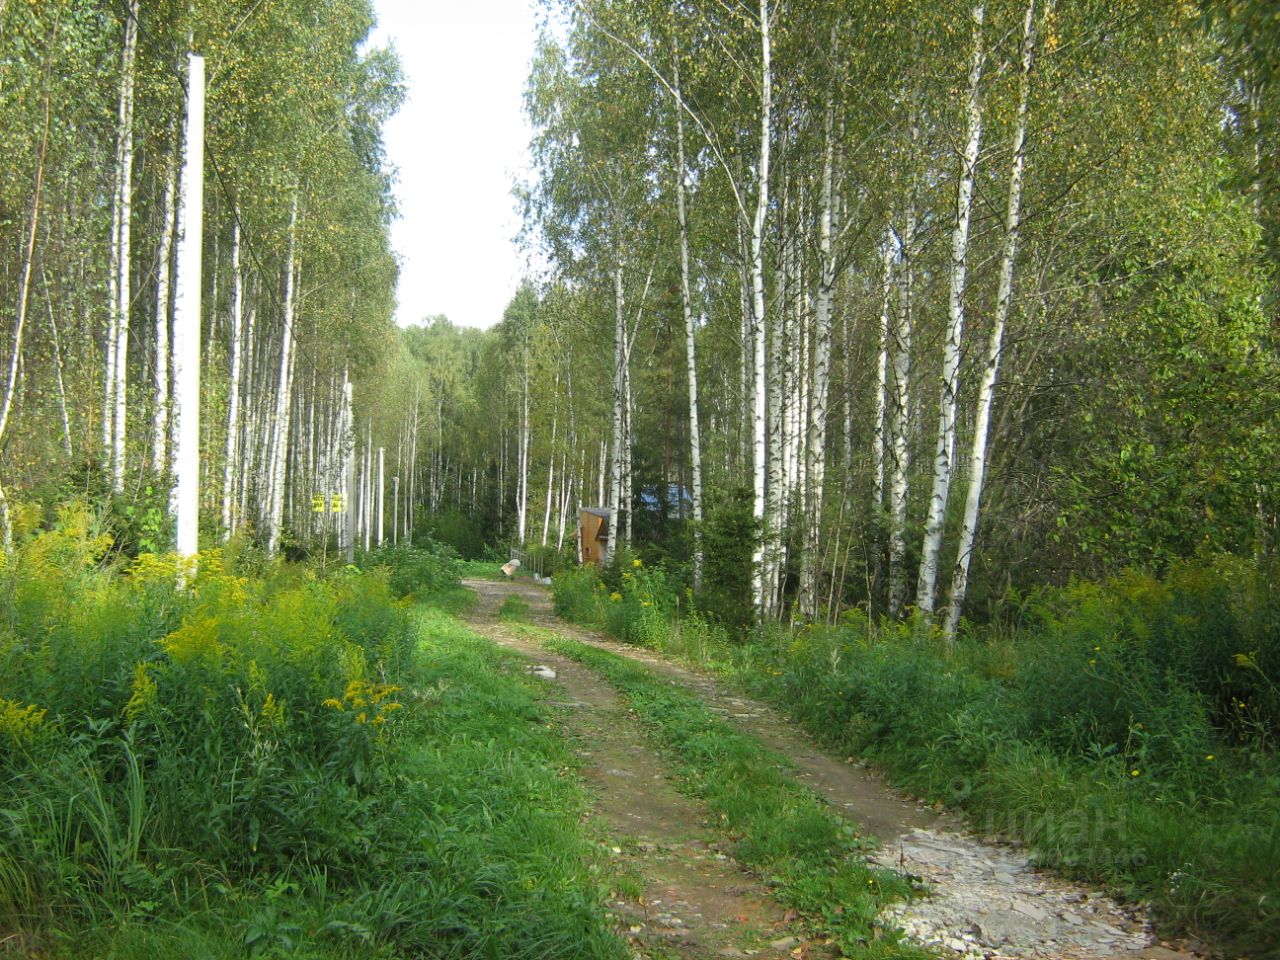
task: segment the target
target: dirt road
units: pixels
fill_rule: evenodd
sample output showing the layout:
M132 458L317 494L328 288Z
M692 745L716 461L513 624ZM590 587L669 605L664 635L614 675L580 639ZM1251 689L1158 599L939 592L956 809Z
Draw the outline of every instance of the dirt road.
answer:
M1158 945L1143 919L1099 892L1037 872L1019 849L974 837L958 822L897 793L860 764L822 752L797 727L769 707L745 697L718 680L646 650L614 642L555 618L548 589L526 580L464 582L479 598L467 618L476 632L529 657L549 683L547 697L585 761L584 773L601 819L618 838L613 847L644 886L643 897L618 897L612 905L621 927L643 951L688 957L783 956L806 946L762 885L718 848L698 803L675 791L669 772L613 689L589 669L547 649L498 616L500 605L513 594L525 602L527 621L645 664L695 692L710 708L794 762L799 779L881 844L877 861L925 880L932 896L894 909L894 920L914 938L948 955L972 958L1023 958L1185 960L1193 955Z

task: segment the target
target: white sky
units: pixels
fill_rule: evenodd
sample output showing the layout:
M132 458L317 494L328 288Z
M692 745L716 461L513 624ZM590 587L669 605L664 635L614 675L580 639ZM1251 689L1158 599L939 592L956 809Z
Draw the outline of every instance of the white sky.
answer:
M406 102L384 131L388 156L399 172L397 192L401 217L392 227L392 242L402 261L398 295L397 323L410 326L428 315L444 314L456 324L488 328L499 320L525 271L523 256L513 240L520 223L511 189L514 176L524 177L529 133L522 112L522 94L534 45L535 32L532 0L374 0L378 23L370 41L375 45L394 44L403 64L408 89Z

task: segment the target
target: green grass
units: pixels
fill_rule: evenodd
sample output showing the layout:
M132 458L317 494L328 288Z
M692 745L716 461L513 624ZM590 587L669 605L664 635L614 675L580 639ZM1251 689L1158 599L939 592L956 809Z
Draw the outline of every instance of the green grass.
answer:
M502 563L495 561L473 560L458 560L457 565L461 576L470 579L501 580L507 579L501 571Z
M523 622L529 620L530 606L522 597L512 594L505 598L499 608L498 615L501 620L512 622Z
M759 874L782 902L797 909L816 932L831 937L846 954L859 957L923 957L929 954L898 941L898 932L882 927L876 919L885 902L913 895L909 882L893 872L869 866L864 859L869 842L794 779L784 759L764 748L757 739L721 721L695 696L641 666L605 651L543 631L530 628L547 646L595 669L626 698L642 723L673 760L686 790L706 803L715 827L732 843L735 858Z
M572 773L573 756L534 702L540 688L513 661L439 609L409 606L392 595L386 563L366 572L346 567L323 577L312 568L276 564L242 572L223 554L202 555L199 574L177 592L172 558L146 557L124 569L101 560L107 546L83 511L72 511L59 529L36 537L0 567L0 951L59 958L226 957L380 958L399 957L621 958L625 953L601 907L612 875L582 826L588 807ZM430 566L413 557L414 581Z
M43 936L52 956L138 958L158 956L352 958L399 956L521 958L622 958L626 953L599 905L614 884L608 863L581 830L587 802L570 773L574 762L562 739L550 728L536 706L537 686L523 677L517 664L438 609L420 608L414 612L424 638L410 696L419 705L394 764L362 811L364 826L352 841L368 849L368 862L358 876L342 876L298 851L299 863L273 875L235 880L215 874L207 878L209 899L168 905L137 905L90 927L49 930Z
M664 580L643 570L625 571L612 593L592 571L573 571L555 580L555 601L561 615L711 669L784 710L831 749L872 759L897 786L964 811L978 830L1021 838L1039 863L1134 901L1146 901L1167 933L1191 933L1232 955L1280 959L1280 869L1280 764L1274 748L1280 725L1280 601L1273 571L1226 558L1207 558L1174 567L1161 581L1133 571L1101 584L1080 583L1021 602L1016 625L967 632L949 650L935 633L916 624L870 623L850 612L840 628L774 626L739 641L695 616L677 616L675 597L660 595Z

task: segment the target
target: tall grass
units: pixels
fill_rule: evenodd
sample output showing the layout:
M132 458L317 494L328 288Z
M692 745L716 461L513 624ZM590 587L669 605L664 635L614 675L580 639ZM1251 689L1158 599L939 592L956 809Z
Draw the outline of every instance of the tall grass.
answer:
M920 624L871 623L854 613L838 628L769 629L739 643L694 618L636 616L640 587L652 592L659 580L639 574L610 595L589 570L556 579L557 610L625 639L673 652L733 674L755 693L782 706L832 748L861 754L882 765L901 786L967 810L981 829L1023 838L1043 863L1153 904L1158 917L1171 929L1194 932L1242 955L1280 957L1280 768L1274 745L1280 725L1280 590L1274 570L1261 570L1227 557L1178 564L1161 580L1133 571L1102 584L1080 583L1021 602L1017 626L971 630L952 647ZM675 609L674 596L642 608Z
M207 552L177 590L175 559L146 555L124 565L107 561L110 542L84 507L64 508L57 528L34 536L0 568L0 939L34 954L77 956L614 957L620 949L601 919L590 847L576 835L584 803L564 774L564 745L539 723L527 681L445 616L413 609L395 594L450 586L435 562L418 556L383 558L368 571L348 566L324 576L308 567L240 562L231 553Z

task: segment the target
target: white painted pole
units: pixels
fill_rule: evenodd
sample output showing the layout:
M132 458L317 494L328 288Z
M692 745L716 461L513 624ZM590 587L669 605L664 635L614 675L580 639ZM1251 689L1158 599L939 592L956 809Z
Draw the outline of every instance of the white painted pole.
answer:
M377 489L377 544L380 549L384 545L385 496L385 448L381 446L378 448Z
M199 459L200 349L202 299L202 269L205 64L203 56L189 54L189 75L179 215L176 294L173 340L173 380L175 387L174 415L178 421L174 457L176 483L172 504L176 519L176 551L181 558L193 557L198 550L200 464Z

